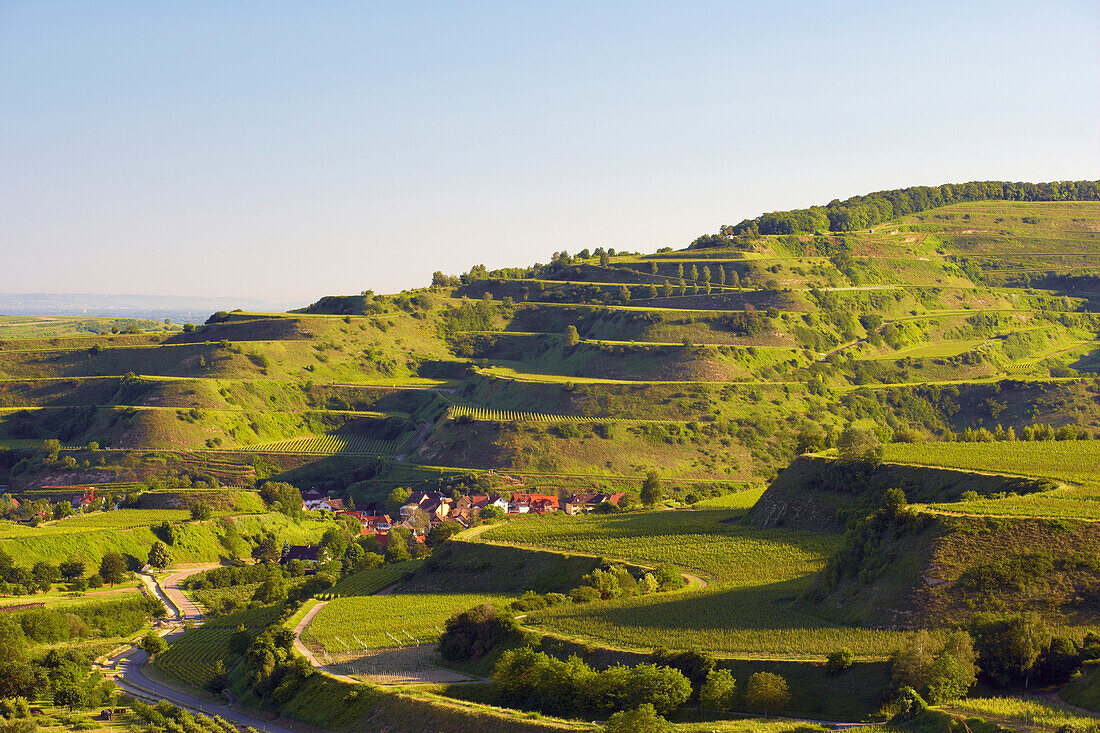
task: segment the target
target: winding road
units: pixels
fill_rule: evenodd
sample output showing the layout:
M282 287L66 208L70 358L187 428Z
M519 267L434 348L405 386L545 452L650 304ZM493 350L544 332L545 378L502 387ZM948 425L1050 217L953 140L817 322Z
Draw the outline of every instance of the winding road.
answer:
M231 707L199 698L161 684L151 679L145 674L144 666L149 660L146 652L135 647L132 653L120 662L117 672L116 682L121 689L133 696L154 702L166 700L186 709L208 716L219 716L236 724L250 727L269 733L296 733L291 729Z
M105 672L112 673L119 688L134 697L154 703L166 700L188 710L208 716L219 716L240 726L248 726L267 733L296 733L292 728L262 717L259 711L245 710L190 694L152 679L146 672L148 654L135 644L103 665ZM188 622L199 623L202 619L202 609L183 594L178 586L186 577L218 565L214 564L186 568L172 573L159 584L151 575L141 574L142 580L154 595L164 601L172 617L171 623L164 627L164 635L167 640L184 632L183 625Z

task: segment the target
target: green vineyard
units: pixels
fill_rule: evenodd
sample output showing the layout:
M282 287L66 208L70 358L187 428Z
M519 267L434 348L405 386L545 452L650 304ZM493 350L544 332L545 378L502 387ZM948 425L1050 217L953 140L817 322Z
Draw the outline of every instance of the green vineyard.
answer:
M416 570L422 564L422 560L413 560L405 562L384 565L357 573L344 578L328 593L332 597L361 596L373 594L390 586L399 581L404 574Z
M221 661L227 670L233 667L233 656L229 646L230 638L239 623L255 634L272 622L277 614L278 607L265 607L207 621L206 623L175 638L164 653L157 656L153 664L157 670L196 688L204 688L214 678L217 662Z
M478 421L503 422L546 422L557 423L572 422L576 423L589 422L614 423L670 423L676 421L623 418L597 418L582 416L491 409L465 404L457 404L448 409L448 417L452 419L463 417Z
M505 596L490 594L448 593L396 594L356 596L335 599L318 614L309 628L309 635L330 654L365 649L408 646L437 640L447 619L454 613L488 602L505 600Z
M399 441L378 439L355 435L341 435L329 434L325 435L305 436L249 446L243 449L250 452L310 454L327 455L341 453L380 455L390 455L396 452Z
M171 643L168 650L156 658L154 665L158 670L196 688L205 688L214 676L217 662L221 661L228 669L230 662L229 641L233 628L203 625L179 637Z
M255 477L255 469L250 465L215 459L193 452L187 452L180 455L181 465L188 470L205 473L215 477L222 483L238 485L247 482Z

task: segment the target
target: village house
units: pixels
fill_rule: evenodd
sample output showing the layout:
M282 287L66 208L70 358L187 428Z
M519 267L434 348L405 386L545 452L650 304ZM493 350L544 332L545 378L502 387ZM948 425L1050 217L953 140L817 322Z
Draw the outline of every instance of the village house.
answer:
M418 509L431 517L442 519L448 515L454 503L452 499L439 492L414 492L400 509L401 520L407 520Z
M558 510L559 506L558 497L531 493L515 493L509 503L506 513L510 514L543 513L550 513Z
M461 525L464 529L468 529L471 526L473 519L477 519L475 511L472 516L471 510L460 510L462 511L457 511L448 516L447 521L454 521Z
M362 528L361 534L368 535L375 535L388 533L391 527L391 518L387 515L370 515L357 511L344 512L344 513L355 518L360 524Z
M564 508L566 514L572 516L582 513L586 513L590 512L602 503L607 502L617 506L620 500L625 496L625 492L607 493L586 492L586 493L574 494L567 499Z
M81 511L85 511L94 505L95 501L95 487L87 487L82 495L71 500L71 504L74 510Z
M303 510L320 510L332 513L336 513L344 511L344 499L330 498L328 495L316 488L300 491Z
M462 512L477 511L489 505L490 498L485 495L463 495L455 502L454 512Z
M326 549L319 546L301 545L290 545L286 543L283 548L280 562L284 564L294 560L298 560L307 563L322 563L328 561L328 553Z
M315 509L326 511L330 513L340 513L344 511L344 500L337 498L327 498L318 502Z
M300 492L300 494L304 503L313 502L326 498L327 494L314 487Z

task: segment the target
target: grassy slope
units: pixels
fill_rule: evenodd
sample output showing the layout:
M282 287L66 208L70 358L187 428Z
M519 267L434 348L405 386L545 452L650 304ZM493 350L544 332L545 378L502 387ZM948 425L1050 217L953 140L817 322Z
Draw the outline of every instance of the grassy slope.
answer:
M439 422L414 460L460 468L475 467L586 474L600 481L640 475L657 465L667 479L755 480L788 463L798 430L836 429L849 419L869 417L893 428L915 425L927 434L1002 421L1017 426L1039 420L1096 427L1095 388L1087 381L1044 382L1042 390L1007 399L974 383L1048 377L1066 365L1088 366L1096 328L1078 291L1065 292L1044 273L1071 275L1094 268L1100 205L992 203L952 206L842 237L852 261L825 257L824 243L811 237L765 237L726 248L613 259L606 269L591 263L532 281L499 279L467 285L468 294L527 299L513 306L495 300L483 322L452 316L469 306L435 292L427 309L387 301L382 316L236 314L191 334L66 340L0 341L0 406L78 408L3 413L0 423L12 439L106 440L136 447L246 444L332 429L349 419L346 409L408 415L412 424L438 419L450 399L489 409L614 418L652 418L682 421L675 432L651 433L616 424L609 437L558 438L553 425ZM678 645L815 657L846 643L863 656L881 656L897 641L888 633L849 628L807 614L796 600L838 542L830 536L728 524L738 509L570 520L569 532L555 530L556 519L515 522L496 532L529 533L513 540L575 552L604 552L646 563L669 558L713 580L705 591L549 611L537 619L545 628L617 645ZM950 534L959 545L938 544L946 568L967 552L1001 551L1038 542L1019 523L1007 531ZM691 267L738 278L742 284L652 298L638 288L678 279L681 264L690 287ZM152 540L145 529L70 533L102 547L114 542L145 549ZM997 501L1005 513L1033 511L1045 495L961 505L936 495L945 509L979 511ZM903 399L902 390L882 384L965 383L945 399ZM586 284L611 292L632 287L627 305L596 306L571 302ZM73 551L55 537L0 539L28 554ZM196 527L191 555L204 558L220 552L215 523ZM436 385L447 378L454 395L370 390L365 385ZM972 469L1012 459L1028 464L1022 473L1048 471L1028 455L989 456L958 466ZM1062 477L1088 486L1091 467L1072 471L1056 461L1088 457L1080 452L1046 461ZM748 334L737 325L749 305L762 314L763 328ZM1065 496L1061 511L1088 515L1090 495ZM390 466L375 493L421 469ZM912 451L948 466L954 445ZM574 350L562 349L560 333L575 324L584 342ZM874 313L885 319L884 334L869 330L855 316ZM147 376L125 390L119 378L130 371ZM1025 273L1037 272L1035 283L1052 291L1025 289ZM1000 479L968 478L978 488ZM1002 313L993 323L971 317ZM66 474L58 469L50 479L63 484ZM1090 547L1086 533L1071 538ZM506 329L512 336L479 333Z
M170 510L123 510L49 524L37 528L7 526L0 538L0 547L26 566L40 560L57 562L68 557L82 557L93 567L97 566L103 555L109 552L117 552L144 562L152 545L158 538L150 527L164 520L178 520L183 512ZM244 539L269 531L293 543L304 543L317 540L328 524L317 520L307 520L297 525L281 514L263 514L178 524L178 538L170 547L175 563L209 562L247 554L250 548L246 542L233 548L226 538L226 520L230 521ZM114 513L127 516L121 523L115 523ZM135 512L143 514L139 523L133 519Z

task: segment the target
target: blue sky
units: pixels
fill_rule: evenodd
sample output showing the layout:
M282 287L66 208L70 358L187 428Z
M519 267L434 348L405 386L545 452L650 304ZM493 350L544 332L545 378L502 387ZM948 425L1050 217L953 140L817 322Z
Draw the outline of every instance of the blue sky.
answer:
M0 292L70 292L229 295L306 302L325 294L395 290L427 284L432 271L546 262L554 250L603 246L644 251L686 244L696 236L765 211L804 206L890 187L986 179L1037 180L1100 178L1100 4L1093 2L845 3L351 2L7 2L0 14Z

